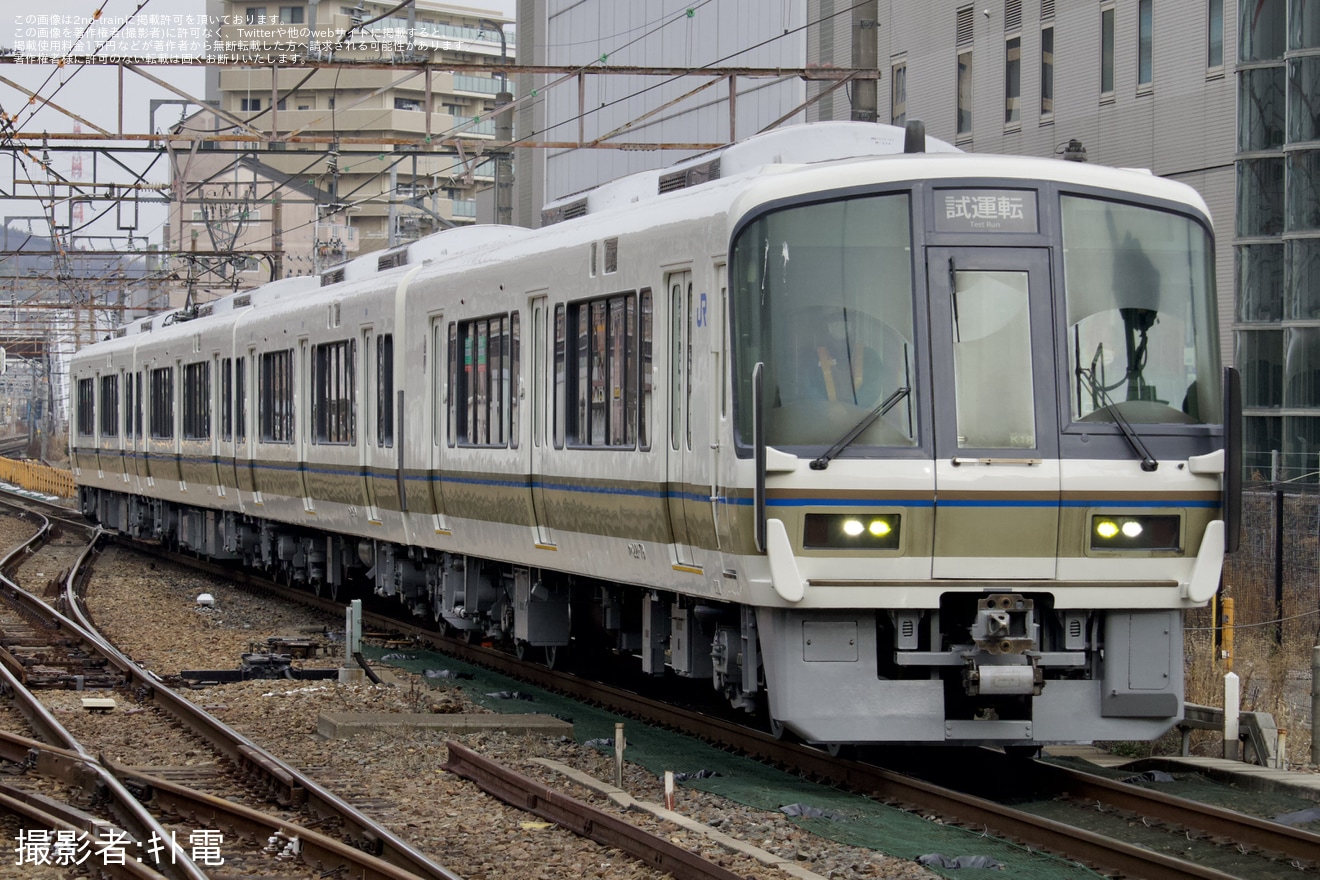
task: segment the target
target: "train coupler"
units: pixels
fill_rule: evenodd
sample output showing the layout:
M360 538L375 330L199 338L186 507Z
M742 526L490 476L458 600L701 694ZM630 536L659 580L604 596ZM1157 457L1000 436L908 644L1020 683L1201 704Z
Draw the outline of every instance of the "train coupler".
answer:
M1027 665L1012 665L978 664L974 655L968 655L964 657L963 681L964 689L969 696L1016 696L1021 695L1040 696L1044 685L1043 674L1036 656L1026 656Z
M978 601L976 616L971 627L971 635L978 649L990 654L1020 654L1037 649L1037 636L1038 628L1034 621L1034 601L1019 594L992 594Z

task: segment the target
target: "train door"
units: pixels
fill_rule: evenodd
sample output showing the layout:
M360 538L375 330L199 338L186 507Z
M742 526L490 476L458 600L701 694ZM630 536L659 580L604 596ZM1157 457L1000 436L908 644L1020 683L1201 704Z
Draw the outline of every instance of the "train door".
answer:
M309 338L303 337L299 339L295 405L294 431L296 463L303 506L306 513L312 514L316 513L308 472L308 464L312 426L311 348Z
M529 441L524 444L524 455L532 497L533 520L535 531L534 539L537 546L552 547L555 543L550 523L546 500L546 469L549 438L546 428L551 422L547 417L549 350L549 315L547 297L544 292L538 292L529 297L529 311L531 318L530 377L530 417L525 420L529 426Z
M1048 250L1023 248L927 248L935 428L936 490L933 577L942 578L1042 579L1055 577L1060 501L1060 473L1050 265Z
M730 570L734 559L727 501L728 487L734 477L732 468L726 475L724 468L728 456L722 445L723 438L729 435L727 420L728 416L729 385L727 351L727 298L726 267L719 264L716 268L716 288L718 292L709 312L711 361L709 392L710 468L711 507L716 540L724 561L723 570Z
M457 356L455 330L452 326L447 334L443 314L431 315L428 343L430 366L430 406L431 412L430 439L431 459L428 466L431 497L434 513L434 531L439 534L449 534L445 513L443 489L442 453L450 438L451 421L448 417L448 397L444 365L448 362L450 373L462 367L451 360Z
M379 523L379 507L373 471L376 457L385 440L385 433L382 429L382 411L390 399L391 391L386 390L385 382L388 371L392 373L392 364L384 365L384 343L388 333L378 338L370 326L360 329L361 362L360 375L360 418L358 434L360 467L362 473L366 520L371 523Z
M216 414L212 419L210 426L212 470L215 474L215 490L218 498L227 498L227 487L233 484L232 456L230 447L232 426L229 420L232 412L232 394L229 375L230 360L216 353L212 355L211 374L214 378L211 384L211 413Z
M687 500L691 492L687 481L692 462L692 430L690 409L692 390L692 355L693 285L690 271L670 273L666 281L669 303L669 397L670 402L666 484L666 495L673 537L674 565L695 568Z

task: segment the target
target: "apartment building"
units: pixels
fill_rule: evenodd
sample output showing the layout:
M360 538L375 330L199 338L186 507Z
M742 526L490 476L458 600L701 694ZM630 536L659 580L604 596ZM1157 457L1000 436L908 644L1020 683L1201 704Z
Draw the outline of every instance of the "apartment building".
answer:
M269 142L232 140L174 152L176 205L170 220L171 239L183 248L231 239L235 249L280 253L242 261L240 287L267 281L272 275L309 274L352 254L390 247L443 228L476 222L476 192L494 185L494 167L488 147L495 135L495 120L485 116L508 85L502 76L380 67L401 62L472 62L514 57L513 22L493 11L422 0L402 8L391 0L208 0L208 14L222 17L215 49L231 63L209 69L205 96L209 106L175 127L241 138L246 127L270 135ZM375 64L371 69L297 67L303 57ZM463 140L459 148L440 143L451 136ZM234 227L247 223L242 235L233 238Z

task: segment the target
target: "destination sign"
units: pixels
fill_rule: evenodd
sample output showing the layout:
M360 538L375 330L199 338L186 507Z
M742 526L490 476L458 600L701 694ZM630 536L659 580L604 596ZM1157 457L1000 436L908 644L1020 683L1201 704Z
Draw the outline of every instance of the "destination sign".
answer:
M1035 191L987 189L942 189L935 192L935 227L937 231L955 233L978 232L1013 233L1034 233L1038 232L1037 200Z

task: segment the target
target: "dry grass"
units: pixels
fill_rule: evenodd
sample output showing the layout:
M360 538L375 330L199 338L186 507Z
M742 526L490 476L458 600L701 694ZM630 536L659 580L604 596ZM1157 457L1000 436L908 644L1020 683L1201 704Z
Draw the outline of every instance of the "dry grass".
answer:
M1320 577L1316 576L1320 544L1316 532L1320 500L1314 495L1286 496L1284 504L1282 603L1277 600L1274 527L1277 500L1271 492L1247 501L1242 549L1227 559L1222 597L1234 599L1231 670L1239 676L1242 711L1270 712L1279 728L1287 731L1287 756L1290 767L1310 764L1312 651L1320 641ZM1223 705L1223 677L1231 668L1219 655L1222 645L1216 644L1210 607L1186 614L1186 701L1215 707ZM1222 739L1216 735L1204 734L1193 736L1193 754L1222 755Z

